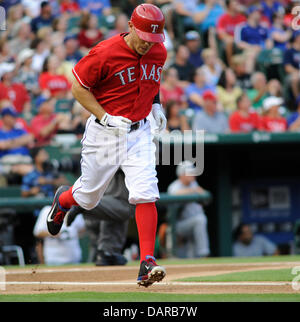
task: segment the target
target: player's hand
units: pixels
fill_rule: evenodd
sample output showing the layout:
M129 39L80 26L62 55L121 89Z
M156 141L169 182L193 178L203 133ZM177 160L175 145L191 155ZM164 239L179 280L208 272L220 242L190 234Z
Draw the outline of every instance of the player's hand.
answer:
M160 104L156 103L152 105L152 114L158 128L158 132L159 132L163 131L166 127L167 121Z
M130 127L132 123L132 121L127 118L120 116L113 116L107 113L106 112L102 118L101 117L100 123L106 128L113 131L116 135L121 136L126 134L130 132Z

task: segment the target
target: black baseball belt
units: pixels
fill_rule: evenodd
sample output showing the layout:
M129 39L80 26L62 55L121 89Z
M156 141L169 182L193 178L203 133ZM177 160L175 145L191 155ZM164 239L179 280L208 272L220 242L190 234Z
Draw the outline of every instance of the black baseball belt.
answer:
M135 131L139 129L140 127L146 123L147 119L145 117L144 119L137 122L131 124L130 129L129 133L130 132ZM96 118L95 121L97 123L102 126L104 126L100 123L99 119Z

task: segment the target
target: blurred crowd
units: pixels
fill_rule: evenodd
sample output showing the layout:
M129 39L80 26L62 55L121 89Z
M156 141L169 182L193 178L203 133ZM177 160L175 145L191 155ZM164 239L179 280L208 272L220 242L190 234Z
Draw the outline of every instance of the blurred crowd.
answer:
M300 56L300 24L291 13L293 7L300 5L300 0L267 0L258 2L254 0L147 0L161 8L166 18L165 33L168 56L163 73L160 94L162 104L168 121L167 131L204 130L208 133L220 133L262 131L273 132L300 131L300 74L299 70ZM32 160L30 149L50 144L55 135L69 133L81 139L89 113L74 100L71 91L73 66L98 42L128 30L128 21L134 8L144 1L132 0L64 0L56 1L0 0L0 5L6 9L6 25L0 33L0 148L1 172L14 171L22 175L27 174L29 170L28 165Z

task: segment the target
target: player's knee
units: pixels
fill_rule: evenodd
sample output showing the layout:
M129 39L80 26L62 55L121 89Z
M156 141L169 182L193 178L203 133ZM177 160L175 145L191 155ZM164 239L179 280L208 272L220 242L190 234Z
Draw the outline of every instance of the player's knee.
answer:
M159 196L143 197L135 196L137 197L130 197L129 199L129 203L132 204L136 205L137 204L145 203L156 202L159 198Z
M206 216L202 213L201 213L196 216L194 218L195 225L197 224L201 225L205 225L207 224L207 220Z
M86 210L90 210L96 207L98 203L98 200L94 199L95 200L80 201L80 206Z

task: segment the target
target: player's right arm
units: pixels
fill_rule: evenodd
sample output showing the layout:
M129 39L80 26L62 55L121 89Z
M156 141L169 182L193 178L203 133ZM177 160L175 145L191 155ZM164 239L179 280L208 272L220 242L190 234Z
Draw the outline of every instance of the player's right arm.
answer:
M100 120L102 119L106 112L105 111L102 107L97 101L95 97L89 90L85 88L79 83L75 77L73 77L72 89L72 93L75 99L86 109Z

